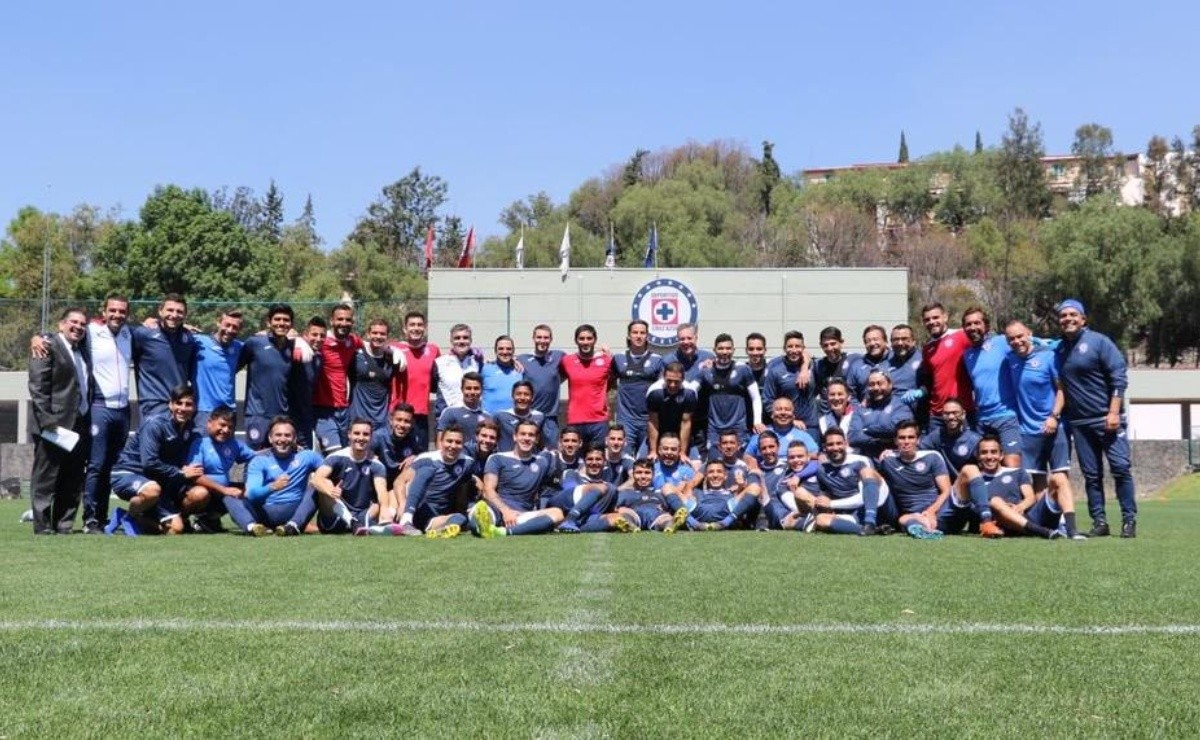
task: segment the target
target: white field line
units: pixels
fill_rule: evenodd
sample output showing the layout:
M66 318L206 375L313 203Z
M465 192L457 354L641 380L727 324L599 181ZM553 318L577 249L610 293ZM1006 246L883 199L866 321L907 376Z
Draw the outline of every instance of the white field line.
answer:
M224 620L174 619L41 619L0 621L0 632L45 631L110 631L131 633L208 631L261 633L295 631L325 633L443 632L643 635L749 635L753 636L826 635L1062 635L1117 636L1135 635L1200 636L1200 624L1126 625L1072 625L975 623L776 624L749 623L633 624L583 621L537 622L498 622L467 620L270 620Z

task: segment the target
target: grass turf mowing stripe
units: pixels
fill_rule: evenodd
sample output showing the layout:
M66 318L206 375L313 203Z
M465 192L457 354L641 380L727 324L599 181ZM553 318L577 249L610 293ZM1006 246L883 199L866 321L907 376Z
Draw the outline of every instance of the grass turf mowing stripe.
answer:
M924 623L828 624L631 624L564 621L560 622L497 622L438 620L414 621L225 620L195 620L191 619L69 620L46 619L0 621L0 632L43 631L105 631L128 632L183 631L273 632L282 631L384 633L398 631L511 633L666 635L882 635L1071 635L1116 636L1135 635L1200 636L1200 624L1137 625L1065 625L974 623L950 624Z

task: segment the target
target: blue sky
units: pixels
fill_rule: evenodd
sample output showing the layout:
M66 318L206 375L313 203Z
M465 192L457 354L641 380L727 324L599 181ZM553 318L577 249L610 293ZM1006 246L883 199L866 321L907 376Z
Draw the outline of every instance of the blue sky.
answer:
M383 186L418 166L449 181L450 211L486 235L503 233L496 217L512 201L544 189L559 203L582 181L626 160L638 148L655 149L717 138L745 142L756 154L764 138L776 142L775 155L786 174L808 167L893 160L902 128L914 157L958 144L970 147L978 128L989 146L998 142L1010 111L1019 104L1042 125L1048 152L1068 151L1076 125L1093 121L1112 127L1119 150L1141 152L1152 133L1185 136L1200 122L1200 97L1194 92L1195 40L1200 4L1187 2L946 2L766 3L668 2L550 3L210 2L13 3L0 20L0 91L6 104L0 120L0 216L6 224L23 204L64 213L80 202L120 207L132 218L154 185L253 187L260 195L273 177L285 194L289 221L312 193L321 235L335 247Z

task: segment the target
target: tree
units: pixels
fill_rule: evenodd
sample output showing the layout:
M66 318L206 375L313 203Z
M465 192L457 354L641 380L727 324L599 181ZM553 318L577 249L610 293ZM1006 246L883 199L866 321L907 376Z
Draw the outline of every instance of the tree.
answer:
M622 174L622 182L625 187L632 187L642 180L642 166L644 159L651 153L647 150L639 148L626 164Z
M459 259L467 233L462 224L461 218L457 216L448 216L443 221L442 227L436 237L435 266L445 268L453 268L457 267Z
M437 212L447 199L448 186L440 177L422 174L420 167L414 167L410 173L382 189L381 197L368 206L367 214L358 221L348 240L364 245L372 245L395 262L403 266L417 267L420 263L427 228L439 221Z
M43 212L31 206L22 208L8 226L5 239L0 244L0 288L11 296L29 299L42 295L45 254L50 253L50 296L54 298L72 296L75 280L80 274L80 264L68 244L67 230L61 217L56 214Z
M759 190L760 211L767 216L771 215L771 193L781 180L781 170L773 155L773 143L769 141L763 141L762 146L763 151L761 160L759 164L759 173L761 177L761 182Z
M319 249L322 243L322 241L316 230L316 224L315 213L311 194L308 194L300 217L297 219L296 224L302 231L306 242L313 247Z
M902 164L905 164L909 162L909 152L904 130L901 131L898 157L897 161Z
M212 209L230 214L236 222L245 230L251 232L259 232L263 229L264 206L257 198L251 188L244 186L239 186L230 194L227 187L223 187L211 193L210 204Z
M1004 199L1004 208L1009 216L1041 218L1048 215L1052 198L1046 182L1042 161L1044 150L1040 124L1031 124L1024 110L1017 107L1009 117L1007 131L1002 137L996 165L997 180Z
M282 236L284 213L284 206L283 197L272 178L263 200L261 225L260 230L264 237L269 243L279 245Z
M975 154L981 154L984 152L984 148L981 135L978 129L975 134L975 138L974 151Z
M1165 138L1155 135L1147 143L1146 159L1147 163L1143 173L1143 205L1159 215L1168 215L1169 205L1175 198L1175 188L1170 173L1170 165L1169 161L1170 147Z
M1120 159L1113 150L1113 139L1111 130L1099 124L1089 123L1076 128L1074 141L1071 148L1072 154L1080 159L1075 185L1074 201L1090 198L1100 194L1117 192L1119 185L1119 171L1114 165L1114 161Z

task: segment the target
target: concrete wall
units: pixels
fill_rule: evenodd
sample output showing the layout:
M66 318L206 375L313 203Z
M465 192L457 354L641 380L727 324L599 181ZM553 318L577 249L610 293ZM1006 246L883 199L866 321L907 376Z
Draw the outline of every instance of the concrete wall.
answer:
M733 335L740 352L745 335L755 330L767 336L769 355L780 354L783 332L796 328L804 333L808 346L816 348L818 331L831 324L841 328L851 349L860 348L862 328L874 322L888 327L905 321L907 314L907 270L899 269L726 270L722 269L673 270L601 269L572 270L564 281L558 270L441 270L432 272L429 284L429 335L435 343L446 345L451 325L461 322L472 326L476 343L489 348L497 335L511 333L520 352L528 350L534 325L545 322L554 329L556 348L571 349L574 327L584 322L596 326L600 343L615 349L623 347L626 327L633 315L634 298L645 284L659 277L682 282L696 296L701 347L711 348L713 336L724 331Z

